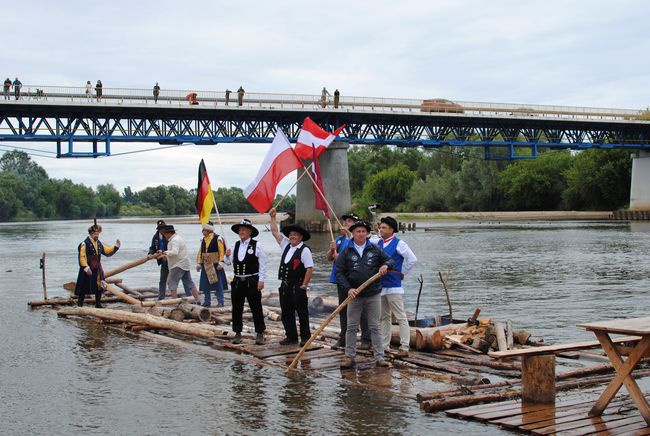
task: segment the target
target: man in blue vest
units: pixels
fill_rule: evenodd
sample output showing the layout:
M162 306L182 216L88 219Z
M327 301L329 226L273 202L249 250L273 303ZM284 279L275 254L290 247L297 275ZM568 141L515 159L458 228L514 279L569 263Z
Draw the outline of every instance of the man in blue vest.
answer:
M232 231L238 234L239 240L235 241L226 251L225 264L233 264L234 278L231 284L232 318L232 326L235 336L232 343L237 344L242 343L243 315L244 304L247 299L253 317L256 334L255 344L260 345L265 343L264 335L265 325L261 299L261 291L263 290L266 271L266 254L260 242L254 239L259 233L250 220L244 219L239 223L232 226Z
M330 277L330 283L337 284L336 277L336 260L338 256L345 248L350 240L349 233L349 229L355 222L361 219L353 213L349 213L341 216L342 222L341 234L335 240L331 242L327 255L327 259L333 262ZM358 349L370 349L371 339L366 313L362 312L360 321L361 331L361 343ZM339 314L341 330L337 342L331 347L334 349L345 348L345 340L347 325L347 310L345 307ZM338 300L340 305L347 297L347 291L339 285L337 285Z
M310 248L303 243L310 239L310 232L298 225L289 225L284 227L280 233L276 218L276 211L273 207L269 212L271 219L271 231L279 245L282 253L278 274L278 278L281 282L279 292L283 326L285 330L286 337L280 341L280 345L293 345L298 343L298 332L296 326L296 314L297 312L300 324L300 345L303 346L311 336L309 324L308 301L307 292L309 283L311 279L314 265Z
M416 256L405 242L395 236L399 229L397 221L389 216L381 218L379 228L380 239L372 239L371 242L376 243L395 261L394 269L402 274L388 274L381 277L381 304L382 308L381 319L382 344L385 352L389 351L391 336L392 315L394 314L399 326L400 346L396 355L400 357L407 357L409 352L410 330L406 314L404 309L402 280L409 272L417 262Z

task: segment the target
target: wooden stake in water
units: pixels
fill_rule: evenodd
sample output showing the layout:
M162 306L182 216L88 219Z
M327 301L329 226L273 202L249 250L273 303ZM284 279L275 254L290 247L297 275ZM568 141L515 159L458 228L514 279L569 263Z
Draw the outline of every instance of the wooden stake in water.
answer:
M42 280L43 290L44 300L48 300L46 282L46 276L45 265L46 253L44 252L42 253L42 257L40 260L40 268L42 271Z

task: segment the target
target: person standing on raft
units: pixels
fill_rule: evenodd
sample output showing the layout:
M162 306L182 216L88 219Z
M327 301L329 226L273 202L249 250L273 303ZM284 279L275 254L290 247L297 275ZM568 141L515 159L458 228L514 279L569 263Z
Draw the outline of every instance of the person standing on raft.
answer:
M101 282L104 278L104 272L101 263L101 256L111 256L119 250L121 242L117 239L114 246L107 245L99 241L99 236L102 231L102 226L97 224L95 220L95 223L87 229L89 235L78 247L78 255L79 271L76 283L75 294L78 298L78 306L83 307L85 296L94 294L95 298L95 307L102 308L101 302L102 290Z
M224 286L226 286L226 279L224 269L224 262L225 247L223 237L215 233L213 223L209 221L206 223L202 224L202 232L203 236L197 256L197 262L196 269L200 274L199 291L204 293L204 301L203 306L207 307L211 307L211 292L214 291L216 295L218 303L218 307L224 307Z

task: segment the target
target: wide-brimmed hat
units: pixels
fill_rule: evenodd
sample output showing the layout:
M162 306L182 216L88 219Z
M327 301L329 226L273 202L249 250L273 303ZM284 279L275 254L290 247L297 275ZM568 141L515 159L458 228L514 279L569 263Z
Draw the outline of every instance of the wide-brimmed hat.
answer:
M361 220L357 220L355 223L350 226L349 231L352 232L358 227L365 227L368 232L372 231L371 230L371 226L365 221Z
M399 231L399 227L397 222L394 217L389 216L385 216L387 217L381 217L380 222L392 227L394 232L398 232Z
M164 233L166 233L170 232L171 233L175 233L175 229L173 225L166 225L166 224L161 228L161 232Z
M247 219L243 219L239 224L234 224L231 228L234 233L238 233L241 226L247 227L251 229L251 237L256 237L259 233L259 231L253 226L251 221Z
M289 237L289 233L293 231L300 233L302 236L302 241L304 242L309 240L311 236L309 231L300 226L296 224L291 224L293 225L288 225L282 228L281 231L287 238Z
M350 219L356 222L357 221L361 219L355 214L351 212L350 213L344 214L341 217L342 220Z
M214 227L213 222L209 221L207 223L203 223L202 226L202 230L206 230L214 233Z
M166 225L165 221L163 220L158 220L157 223L156 229L159 230Z

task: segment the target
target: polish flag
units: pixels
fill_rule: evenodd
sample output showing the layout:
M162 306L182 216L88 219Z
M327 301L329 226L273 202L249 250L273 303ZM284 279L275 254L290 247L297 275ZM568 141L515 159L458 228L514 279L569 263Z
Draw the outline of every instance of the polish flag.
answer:
M316 157L319 157L333 141L343 129L346 125L342 125L331 134L322 129L322 128L308 117L306 117L304 121L296 142L295 151L299 158L304 160L313 158L313 153L312 146L316 148Z
M277 186L284 177L291 172L303 166L302 162L298 159L287 138L280 128L278 128L276 135L267 153L254 181L250 183L244 191L244 195L252 206L260 213L264 213L269 210L275 198Z

